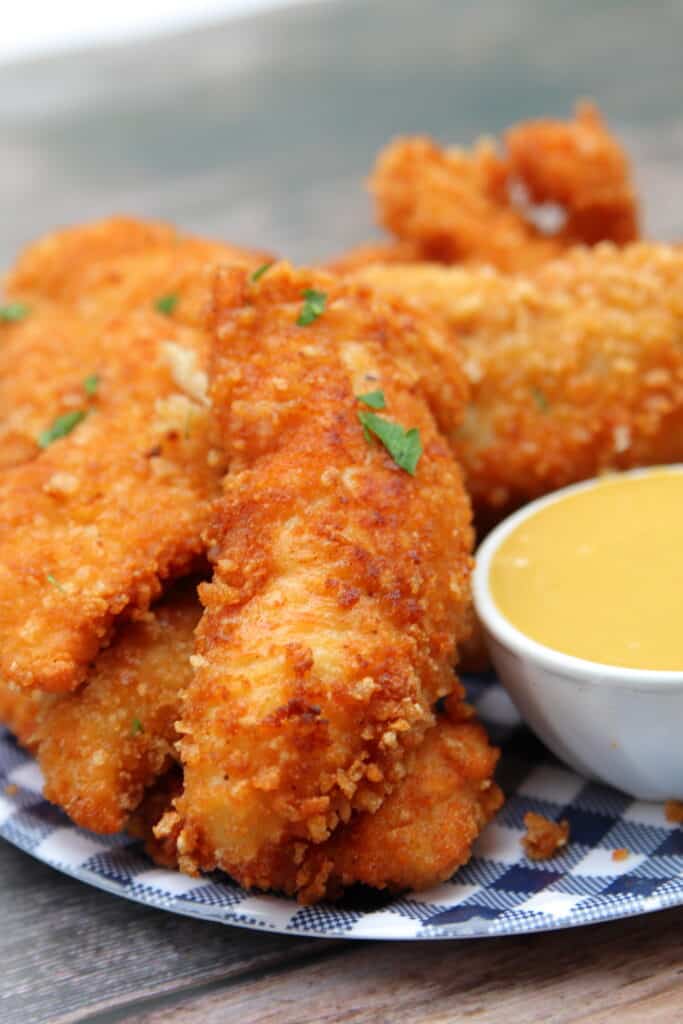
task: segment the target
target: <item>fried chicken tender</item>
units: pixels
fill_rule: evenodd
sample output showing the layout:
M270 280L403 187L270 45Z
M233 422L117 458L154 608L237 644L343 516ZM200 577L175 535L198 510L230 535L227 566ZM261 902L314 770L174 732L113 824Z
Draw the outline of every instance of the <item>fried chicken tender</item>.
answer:
M607 129L604 119L595 105L584 101L577 105L575 119L570 122L542 119L522 123L508 130L504 136L510 180L521 182L532 204L554 203L561 207L567 217L560 234L565 241L592 244L606 240L622 245L638 239L638 202L627 158L622 148Z
M143 250L144 225L126 249L118 221L111 260L106 225L75 229L39 244L20 261L20 270L10 277L10 294L38 303L43 271L50 303L63 302L73 330L65 328L64 337L50 333L50 310L41 321L37 336L14 332L16 364L6 364L2 385L9 408L15 408L14 396L23 395L23 424L32 437L39 415L46 429L54 422L50 410L75 413L83 418L32 460L8 470L0 479L0 672L7 682L63 693L84 681L89 663L107 642L117 616L142 613L160 592L162 581L187 573L205 549L201 537L222 472L215 452L211 453L207 431L205 370L207 337L199 311L209 300L210 259L235 261L241 251L196 240L168 239ZM154 308L163 286L177 289L178 316ZM95 395L85 394L83 379L93 373L98 377ZM242 252L241 263L254 266L256 256ZM52 375L53 357L61 372ZM16 326L29 331L29 320ZM56 400L68 402L56 410Z
M463 261L490 264L506 271L525 271L538 267L571 244L611 240L621 244L638 238L637 204L627 160L617 142L610 136L597 109L590 104L579 105L575 119L567 123L547 121L525 123L508 132L502 153L490 139L479 140L470 152L454 148L444 149L428 138L399 138L389 145L378 157L370 182L380 224L401 241L418 247L422 259L450 263ZM541 230L531 204L549 202L561 208L564 219L552 235Z
M301 903L339 898L348 887L359 883L390 891L423 890L444 881L469 859L473 842L504 801L500 788L491 780L499 754L489 743L484 730L473 718L471 709L462 702L460 690L445 701L446 707L419 747L410 752L406 765L407 774L386 798L378 811L355 813L347 825L340 825L326 843L309 846L300 865L282 858L280 873L273 876L273 887L285 893L297 893ZM144 841L148 855L161 866L177 868L177 851L173 843L155 834L154 827L182 790L182 775L176 768L150 790L129 823L131 833Z
M112 334L108 324L139 309L153 311L158 299L172 300L172 321L203 329L213 264L220 262L257 266L265 255L178 234L170 227L119 218L55 233L29 247L8 277L6 290L9 302L20 302L28 310L21 322L0 325L0 469L23 463L39 454L38 437L57 417L82 408L85 398L83 383L87 375L96 374L108 357ZM161 330L169 315L158 313Z
M166 771L177 755L174 748L182 688L190 682L194 632L201 610L194 586L177 587L140 621L125 624L111 647L101 652L81 691L59 697L44 696L46 706L37 728L38 760L45 779L44 797L61 806L76 824L99 833L116 833L123 828L131 811L138 806L146 789Z
M62 807L77 825L101 833L115 833L123 828L131 812L140 804L144 792L177 759L174 744L178 738L174 725L180 714L181 693L191 676L190 656L193 650L193 632L202 610L196 593L196 580L180 583L140 621L124 624L112 645L98 656L84 686L76 693L60 696L0 683L0 720L15 734L20 743L36 755L45 780L44 796Z
M311 849L303 864L283 888L298 893L301 902L310 903L325 898L336 899L351 885L361 883L375 888L396 891L427 889L446 880L469 859L473 842L503 803L502 792L492 779L499 752L490 746L484 728L472 719L470 710L457 694L447 700L447 710L427 733L424 742L410 755L407 775L386 798L376 813L362 813L354 816L349 824L338 829L326 843Z
M210 375L215 428L231 463L206 539L214 570L213 582L199 589L205 612L198 629L194 679L186 691L181 723L184 791L157 831L158 837L176 834L182 869L192 872L220 867L246 886L271 887L281 876L283 863L303 863L308 847L324 842L355 811L376 811L406 772L406 758L433 724L433 702L454 689L455 642L464 634L472 538L469 505L459 470L424 401L420 374L407 360L400 366L390 355L408 323L418 338L420 330L416 314L325 274L293 270L285 264L273 268L254 285L237 269L218 276L215 304L215 333ZM381 388L390 420L419 431L424 452L414 476L398 468L386 450L362 432L358 394ZM325 293L325 311L306 326L298 325L307 292Z
M638 243L619 249L605 242L592 249L576 249L529 275L506 276L491 269L446 268L424 265L367 268L361 279L392 294L411 296L445 318L460 350L473 393L463 425L451 436L463 467L478 519L491 523L512 509L540 495L601 472L683 460L683 250L675 246Z

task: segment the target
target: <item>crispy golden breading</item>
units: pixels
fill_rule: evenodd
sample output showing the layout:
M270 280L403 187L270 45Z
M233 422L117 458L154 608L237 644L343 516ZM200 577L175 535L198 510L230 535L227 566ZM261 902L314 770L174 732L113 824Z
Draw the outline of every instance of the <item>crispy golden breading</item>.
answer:
M0 474L0 672L6 681L58 692L74 689L86 676L89 664L108 639L117 616L144 611L160 592L162 580L186 573L205 549L200 535L208 521L209 502L219 486L219 468L210 465L205 406L175 381L173 360L178 351L194 354L201 367L204 341L199 332L160 321L154 313L131 315L111 327L118 354L101 366L100 384L89 415L65 437L54 442L34 460Z
M559 205L567 216L560 235L568 243L594 244L605 239L624 245L638 238L638 203L627 158L621 146L607 130L604 120L594 103L582 102L577 105L575 120L568 122L544 119L521 123L506 132L504 138L510 179L522 182L530 201L535 204L550 202Z
M87 324L75 312L52 302L43 301L39 306L34 305L24 320L14 324L0 324L0 470L28 461L40 453L38 437L60 415L83 407L88 401L83 385L86 376L98 366L98 336L95 324Z
M414 297L445 317L461 350L473 395L463 424L453 437L478 517L487 523L536 496L607 470L683 460L683 250L678 247L641 243L619 249L606 243L591 249L576 249L530 275L507 276L488 269L446 268L424 265L367 268L361 278L378 288Z
M489 744L484 728L472 719L470 710L458 696L449 698L450 712L439 716L437 723L427 734L423 743L410 756L407 774L375 813L361 813L335 832L327 843L314 848L287 887L289 891L297 891L302 903L337 897L349 886L357 883L394 891L426 889L447 879L469 859L473 842L503 803L502 793L492 779L499 752Z
M43 695L46 704L37 728L38 760L45 779L44 796L62 807L77 825L101 833L113 833L123 828L130 813L139 805L144 791L175 761L176 723L179 716L181 690L190 682L194 632L201 610L194 585L176 588L139 622L125 623L112 646L100 654L81 691L59 697Z
M228 260L254 266L260 258L229 246L177 238L173 232L128 222L114 221L57 234L29 249L9 281L10 294L34 303L36 312L14 327L3 361L0 389L10 415L14 458L23 442L27 459L32 443L34 458L7 471L0 480L0 669L6 681L62 693L79 685L99 648L106 643L116 617L144 611L159 592L162 580L186 573L203 550L201 535L221 473L207 436L205 381L207 335L203 326L212 262ZM34 438L39 421L45 430L64 412L88 413L70 432L37 455ZM166 313L155 308L156 297L177 297L176 307ZM65 318L54 332L50 328L56 301ZM87 395L83 380L97 374L96 394Z
M38 690L28 690L15 684L11 684L0 678L0 723L8 728L14 735L21 746L33 753L37 750L36 727L45 707L46 702L52 702L55 698Z
M161 332L170 316L174 322L203 329L213 265L219 262L255 266L263 261L264 255L176 234L169 226L117 219L55 233L27 248L7 282L8 300L24 304L29 312L21 322L0 325L0 469L22 463L39 454L38 435L62 414L82 408L86 399L83 380L99 371L111 354L112 342L126 344L125 333L110 330L111 324L139 310L154 312L157 300L170 298L174 303L169 313L156 311Z
M298 894L299 901L307 903L339 897L347 887L358 883L395 891L428 888L449 878L469 858L474 840L502 804L502 793L492 779L498 755L458 692L446 700L446 708L418 748L410 752L406 760L406 775L387 796L379 810L355 813L347 825L340 825L326 843L309 846L299 865L284 856L274 871L272 882L276 890ZM147 854L164 867L177 867L177 852L172 841L155 836L153 827L182 789L182 776L176 769L151 790L130 822L129 829L146 843Z
M0 682L0 721L14 733L20 743L36 755L45 779L44 796L61 806L77 825L103 834L119 831L142 799L144 790L165 772L171 760L175 760L176 722L180 714L181 690L190 680L194 630L202 610L196 593L196 579L178 584L140 621L123 625L112 645L98 656L83 687L78 692L61 696Z
M522 839L522 846L527 857L533 860L543 860L551 858L566 847L569 840L570 832L569 822L565 819L558 822L554 821L534 812L527 812L524 817L526 832Z
M464 631L472 539L469 506L457 467L422 398L419 374L407 363L399 367L389 355L407 318L398 307L329 276L279 265L253 286L239 270L223 272L217 283L211 393L217 430L231 463L206 541L215 568L213 582L199 589L205 612L197 634L196 676L186 692L181 731L185 789L159 835L175 831L184 870L222 868L247 886L269 887L277 876L282 857L302 859L309 845L322 842L355 810L376 810L405 771L404 760L433 723L433 702L453 689L455 642ZM380 388L387 398L387 416L407 428L419 428L424 450L415 477L398 468L384 448L362 434L357 394ZM324 313L306 327L296 324L308 289L327 293Z
M568 123L546 121L520 125L506 136L510 150L499 152L492 140L480 140L471 151L444 149L428 138L397 138L379 156L369 185L375 198L379 223L401 241L418 247L422 259L451 263L464 261L486 263L507 271L528 271L560 253L568 244L608 240L623 243L637 238L637 209L627 161L615 140L610 137L595 107L585 106L578 109L576 119ZM534 225L533 212L522 202L511 199L515 187L523 192L526 200L551 202L563 208L566 219L551 236Z
M120 216L116 216L98 221L55 231L29 245L20 256L15 266L6 277L5 286L7 294L12 297L51 299L64 302L78 292L84 275L91 274L98 265L120 257L146 251L156 246L172 244L178 237L176 230L170 225Z

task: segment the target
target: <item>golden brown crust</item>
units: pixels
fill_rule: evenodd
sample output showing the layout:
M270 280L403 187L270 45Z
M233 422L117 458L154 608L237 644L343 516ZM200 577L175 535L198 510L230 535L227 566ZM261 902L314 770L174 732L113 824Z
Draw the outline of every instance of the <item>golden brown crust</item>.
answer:
M273 866L270 883L278 891L297 894L303 904L337 898L349 887L358 883L393 891L428 889L450 877L470 856L473 842L504 801L501 791L492 779L499 752L490 746L483 728L474 721L471 709L457 696L446 701L446 708L418 748L411 751L405 762L406 774L375 813L368 811L355 814L347 825L340 825L327 842L306 847L302 843L293 857L285 851ZM154 861L166 867L176 867L177 818L169 808L183 786L178 774L164 780L146 796L129 829L146 843L146 850ZM153 828L166 814L170 816L171 828Z
M200 240L179 238L169 229L116 220L52 235L27 251L9 282L10 293L32 302L29 318L14 327L0 358L0 392L9 412L12 458L22 461L0 479L0 670L7 682L59 692L75 688L86 676L88 664L108 641L115 619L144 611L160 592L162 581L190 571L204 547L200 536L208 520L209 503L217 490L222 469L210 459L206 420L205 372L207 338L204 327L212 260L237 260L254 266L255 255ZM40 453L35 444L36 428L47 429L56 416L75 408L89 415L68 435ZM154 308L160 293L177 295L179 301L170 316ZM95 372L99 380L95 396L85 394L83 379Z
M398 138L379 155L370 182L380 224L401 241L418 248L422 260L487 263L506 271L528 271L557 255L569 244L610 240L620 243L637 239L637 207L628 164L617 142L609 135L597 110L590 105L579 106L575 120L567 123L551 121L532 122L515 127L506 136L507 150L484 138L469 151L442 148L429 138ZM564 208L566 220L552 237L538 229L523 204L512 202L510 188L521 185L531 202L552 202Z
M567 213L560 235L568 244L577 243L594 244L605 239L621 245L638 239L638 203L627 158L621 146L608 131L602 115L593 103L582 102L577 105L575 119L570 122L542 119L523 123L510 129L504 136L510 178L522 181L532 203L539 204L549 202L557 204Z
M543 860L551 858L566 847L570 836L570 827L567 819L556 822L534 812L527 812L524 817L524 824L527 832L522 839L522 843L526 856L533 860Z
M507 276L490 269L445 268L426 265L367 268L362 279L376 287L412 297L445 318L461 350L473 395L464 423L453 436L478 517L488 525L513 508L551 490L607 470L677 461L683 458L683 304L683 252L679 247L641 243L618 249L606 243L591 249L575 249L530 275Z
M172 322L204 330L213 266L218 262L257 266L265 255L178 234L168 226L117 218L51 234L28 248L7 280L8 300L21 302L29 311L19 323L0 323L0 469L20 464L39 454L38 436L59 415L89 405L82 383L87 376L99 373L112 354L112 343L125 344L125 336L116 326L137 311L153 316L157 299L170 296L176 299L171 316ZM170 317L157 312L158 328L163 331Z
M194 630L201 611L196 592L196 580L175 585L166 597L138 622L125 624L112 645L98 656L83 687L76 693L60 696L23 688L0 681L0 719L37 758L45 780L44 796L61 806L77 825L101 833L118 832L142 799L143 793L177 756L175 723L180 715L181 690L190 680Z
M62 807L77 825L101 833L115 833L123 827L131 811L138 806L146 789L163 773L176 756L174 745L178 737L174 726L179 716L181 691L190 681L194 629L199 619L200 607L193 584L176 589L141 621L124 625L112 646L100 654L82 690L50 701L37 728L38 760L45 779L44 796Z
M403 773L402 761L433 721L432 703L453 688L454 641L464 632L471 540L468 505L456 466L425 405L413 367L398 368L390 355L400 321L391 305L329 277L280 265L271 269L255 287L237 270L220 276L216 294L216 335L211 371L214 418L232 465L206 539L215 568L214 581L200 590L205 613L197 633L198 671L187 691L182 725L185 790L178 802L180 864L188 869L221 867L247 886L269 887L283 855L323 840L355 810L375 810ZM388 416L420 431L424 450L415 478L398 469L385 450L363 438L355 395L379 387L386 393ZM296 326L306 288L327 291L325 314L308 327Z

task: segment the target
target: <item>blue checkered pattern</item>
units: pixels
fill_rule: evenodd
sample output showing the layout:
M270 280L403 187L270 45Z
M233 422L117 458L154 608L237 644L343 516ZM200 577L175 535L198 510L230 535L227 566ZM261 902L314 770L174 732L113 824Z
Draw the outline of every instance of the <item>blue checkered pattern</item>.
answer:
M523 933L579 925L648 912L683 903L683 830L666 821L663 805L634 801L614 790L583 779L553 759L520 722L503 689L491 678L469 679L468 694L495 741L503 747L499 778L508 798L503 809L477 842L472 860L449 881L427 892L395 898L374 894L352 897L345 904L304 907L279 896L249 894L221 876L194 879L153 866L136 843L124 836L101 837L76 828L62 812L41 798L42 781L36 763L18 748L10 735L0 730L0 836L53 867L106 890L146 904L225 923L292 934L350 938L435 939ZM535 811L554 819L568 818L572 836L566 849L551 860L537 863L526 858L520 844L526 811ZM627 849L627 859L613 859L615 849Z

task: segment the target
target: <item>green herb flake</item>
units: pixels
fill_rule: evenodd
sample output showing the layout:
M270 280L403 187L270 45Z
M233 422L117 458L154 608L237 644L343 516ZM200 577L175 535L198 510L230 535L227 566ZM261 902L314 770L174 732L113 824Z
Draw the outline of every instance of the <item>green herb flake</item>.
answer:
M144 727L140 719L136 715L132 721L130 733L132 737L133 736L144 733Z
M383 391L378 389L364 394L357 395L357 400L361 402L370 408L380 410L386 407L385 397Z
M546 396L542 390L534 386L531 390L533 398L539 410L545 414L549 408L549 402Z
M0 321L8 323L21 321L27 316L30 310L26 304L19 302L15 302L0 307Z
M58 590L63 593L65 592L63 587L58 581L52 573L48 573L46 577L47 581Z
M252 284L257 283L263 276L273 265L273 261L270 261L263 264L253 271L250 275L249 279Z
M100 382L100 376L96 373L92 373L83 380L83 389L88 397L94 397L98 390Z
M380 417L373 413L362 411L357 414L363 427L366 440L369 433L374 435L385 447L396 464L411 475L415 475L417 464L423 451L418 428L413 428L406 431L401 425Z
M179 300L178 294L168 294L158 298L155 303L155 307L156 311L164 315L170 316L174 311Z
M306 289L303 294L304 302L299 316L297 320L297 325L302 326L307 326L314 322L324 312L327 299L327 293L318 291L311 289Z
M57 417L54 421L51 427L41 432L38 437L38 444L40 448L46 448L55 441L68 435L75 427L79 423L87 416L87 412L83 410L73 410Z

